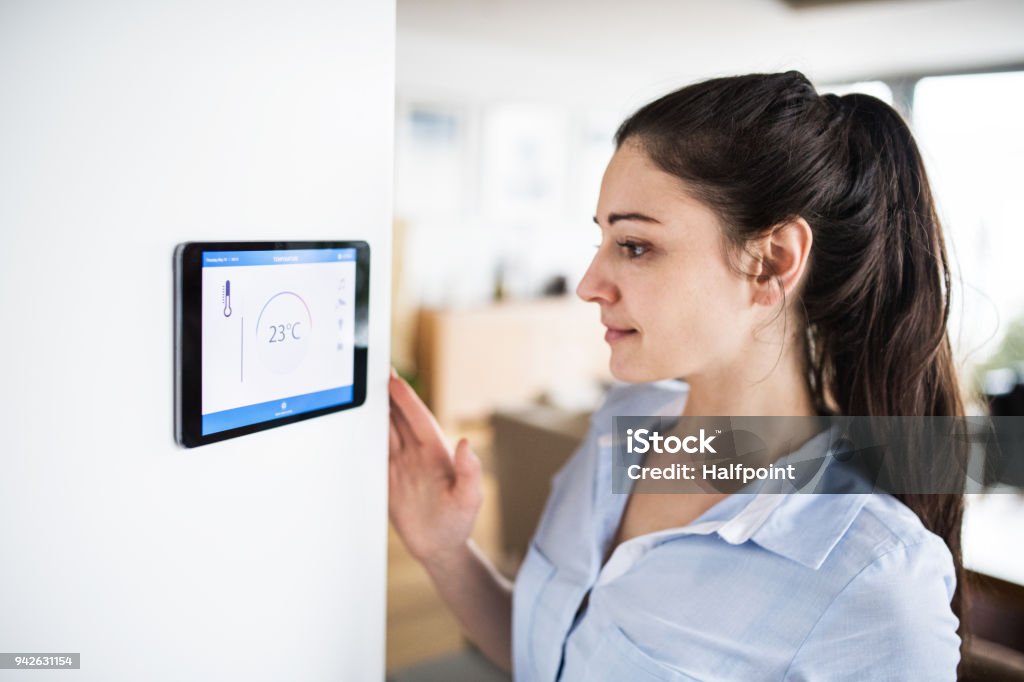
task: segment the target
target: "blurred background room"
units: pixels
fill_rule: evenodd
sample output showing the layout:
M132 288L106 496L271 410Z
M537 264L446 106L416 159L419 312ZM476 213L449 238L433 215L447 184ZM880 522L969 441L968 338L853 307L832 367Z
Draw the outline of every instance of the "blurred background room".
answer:
M467 435L485 465L485 503L473 537L509 576L514 575L547 494L548 480L586 432L587 419L611 381L597 306L581 303L573 293L600 237L592 216L617 125L638 106L675 88L713 76L800 69L824 91L870 93L894 105L913 126L935 188L955 272L952 337L967 384L976 389L975 414L1024 415L1024 295L1019 260L1024 252L1024 224L1016 202L1024 180L1024 3L1012 0L636 0L397 0L397 27L393 303L393 364L419 390L450 438ZM981 638L977 655L1008 673L1024 659L1024 613L1024 496L1004 494L971 496L965 528L966 564L978 574L978 595L970 617ZM387 669L395 681L504 679L467 650L458 625L392 532L389 544ZM1024 486L1024 465L1018 462L1001 473L1001 486Z

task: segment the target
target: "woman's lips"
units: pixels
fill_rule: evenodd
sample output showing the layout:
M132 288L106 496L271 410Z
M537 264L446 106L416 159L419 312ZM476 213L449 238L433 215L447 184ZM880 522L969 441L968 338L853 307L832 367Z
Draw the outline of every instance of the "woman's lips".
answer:
M612 343L625 337L635 334L637 330L631 329L620 329L608 328L604 337L606 342Z

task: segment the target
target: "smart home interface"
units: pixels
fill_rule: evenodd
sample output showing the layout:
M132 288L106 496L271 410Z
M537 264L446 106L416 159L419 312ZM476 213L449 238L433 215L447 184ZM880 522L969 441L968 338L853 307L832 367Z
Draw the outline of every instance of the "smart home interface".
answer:
M365 345L363 349L363 376L357 378L357 317L358 308L366 296L356 288L365 278L360 272L360 252L368 249L355 246L222 250L209 245L205 249L192 244L191 267L182 262L184 278L199 276L199 349L198 382L198 428L197 445L218 434L247 432L305 415L352 404L365 389ZM184 309L188 307L188 282L183 282Z

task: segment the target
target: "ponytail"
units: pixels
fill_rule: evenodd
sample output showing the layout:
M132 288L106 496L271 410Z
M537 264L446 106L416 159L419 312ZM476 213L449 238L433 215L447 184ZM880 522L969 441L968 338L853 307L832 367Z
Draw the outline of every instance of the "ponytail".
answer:
M828 397L844 415L887 416L964 416L964 404L947 331L950 303L951 276L940 223L919 150L906 124L892 108L872 96L853 94L840 98L830 94L822 98L840 119L837 134L841 145L839 153L848 168L848 183L834 220L847 222L864 231L864 250L856 262L820 258L811 272L803 297L813 341L809 361L819 401ZM965 575L962 562L961 529L964 496L955 494L898 494L894 495L915 512L927 529L943 538L953 557L958 582L951 605L960 622L959 634L965 639ZM963 489L965 481L962 467L942 471L888 471L889 478L922 478L944 482L946 490ZM902 460L887 459L886 464L922 468L944 466L945 461L913 454ZM820 231L829 230L827 218Z

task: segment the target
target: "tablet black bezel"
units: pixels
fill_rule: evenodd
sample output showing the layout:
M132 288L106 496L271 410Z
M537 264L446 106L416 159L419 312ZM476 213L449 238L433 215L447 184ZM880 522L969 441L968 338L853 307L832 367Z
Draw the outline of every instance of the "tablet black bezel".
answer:
M286 241L282 242L191 242L179 244L175 251L175 435L179 445L190 448L220 441L360 406L365 402L367 369L370 254L369 244L364 241ZM259 251L305 249L333 249L354 248L357 252L356 264L354 377L353 398L351 402L205 435L202 434L201 396L202 366L202 253L221 251Z

